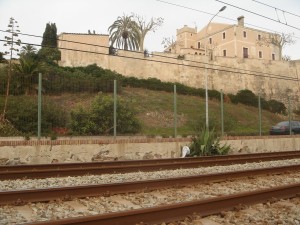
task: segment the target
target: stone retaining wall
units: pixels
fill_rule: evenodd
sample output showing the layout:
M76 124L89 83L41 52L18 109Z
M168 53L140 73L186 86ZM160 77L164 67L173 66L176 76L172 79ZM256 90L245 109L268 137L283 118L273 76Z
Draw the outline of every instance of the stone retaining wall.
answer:
M105 161L112 160L124 160L147 159L180 157L181 153L181 147L185 145L190 145L191 138L124 138L118 137L117 139L111 138L69 138L54 140L36 140L8 139L0 138L0 164L39 163L75 162ZM225 137L221 142L230 144L232 148L231 154L237 154L262 152L281 151L300 150L300 136L274 136L252 137Z

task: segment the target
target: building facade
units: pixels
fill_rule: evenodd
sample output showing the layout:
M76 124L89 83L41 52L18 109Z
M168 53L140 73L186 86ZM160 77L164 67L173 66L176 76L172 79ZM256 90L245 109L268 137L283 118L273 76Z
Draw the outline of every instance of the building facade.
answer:
M177 54L182 54L209 55L211 59L216 56L230 57L235 58L245 58L271 60L281 60L281 47L275 44L271 43L271 39L280 39L279 35L247 27L244 26L244 16L239 17L236 25L232 25L219 23L210 23L197 33L197 28L192 28L185 25L182 29L177 29L176 42L164 51Z
M75 33L62 33L58 35L58 47L61 52L61 64L67 64L71 63L71 66L78 66L78 64L72 64L72 62L80 60L86 61L87 60L92 63L95 55L102 56L108 54L109 50L108 51L109 41L109 35L101 34L76 33ZM90 53L84 57L86 58L81 58L83 52L88 52Z

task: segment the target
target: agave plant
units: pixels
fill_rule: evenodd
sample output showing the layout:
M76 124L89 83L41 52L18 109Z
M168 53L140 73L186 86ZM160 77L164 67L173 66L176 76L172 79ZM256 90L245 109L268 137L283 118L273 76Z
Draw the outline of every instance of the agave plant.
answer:
M191 155L192 156L198 156L219 155L224 155L228 153L231 148L230 145L225 145L227 144L221 145L220 142L220 138L216 136L214 129L213 128L210 132L206 127L203 127L199 134L195 135L192 139L192 144L190 145Z

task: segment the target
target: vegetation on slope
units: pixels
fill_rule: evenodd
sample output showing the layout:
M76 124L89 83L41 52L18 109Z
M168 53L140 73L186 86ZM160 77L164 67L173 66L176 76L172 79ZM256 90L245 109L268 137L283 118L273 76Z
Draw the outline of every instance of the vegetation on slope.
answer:
M43 99L42 134L47 135L54 131L59 134L76 135L110 135L112 123L100 132L80 132L74 128L74 120L78 120L74 113L81 107L83 114L78 116L81 118L92 112L92 101L99 92L104 96L112 98L113 86L113 80L117 80L118 86L118 102L124 102L125 111L132 111L132 121L138 120L141 126L133 132L117 130L117 134L133 134L154 136L159 135L164 137L172 136L174 132L174 99L173 91L174 83L161 81L155 78L145 79L140 79L132 77L125 77L112 71L103 69L95 65L84 67L60 67L54 64L42 63L39 69L43 75ZM258 98L250 90L241 90L235 95L225 95L224 102L224 125L225 133L229 135L257 135L259 131L259 118L257 104ZM22 84L22 80L17 79L19 75L17 70L13 76L10 100L8 107L7 117L14 127L24 134L36 134L37 120L37 97L33 90L29 93ZM176 83L177 89L177 134L184 136L191 135L204 124L205 114L204 89L190 87ZM277 122L283 120L286 110L285 105L275 100L267 101L262 98L262 127L263 133L267 133L269 128ZM221 127L220 93L215 90L209 90L209 118L210 128L215 128L215 133L220 133ZM4 66L0 71L0 78L5 78L7 72ZM106 116L113 117L113 109L106 111ZM0 95L0 110L3 106L4 97ZM5 94L5 85L1 85L0 93ZM36 79L32 79L33 84L30 85L34 90ZM88 118L88 121L101 121L94 118ZM280 116L271 112L281 113Z

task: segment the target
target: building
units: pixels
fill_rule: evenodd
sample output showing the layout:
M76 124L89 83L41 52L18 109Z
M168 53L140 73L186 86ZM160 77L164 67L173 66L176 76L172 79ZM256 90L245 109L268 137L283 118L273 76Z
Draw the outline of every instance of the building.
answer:
M233 25L218 23L210 23L197 33L197 28L191 28L186 25L182 28L177 30L176 41L164 51L179 54L211 55L211 59L215 56L219 56L237 58L245 58L271 60L281 60L281 48L277 45L270 43L270 39L280 39L279 35L260 30L247 27L244 26L244 17L240 16L237 20L237 24Z
M86 33L62 33L58 35L58 47L61 52L61 64L69 64L73 66L72 61L90 61L92 64L94 61L95 55L102 55L108 54L109 39L109 35L104 34ZM90 54L83 55L85 52Z

